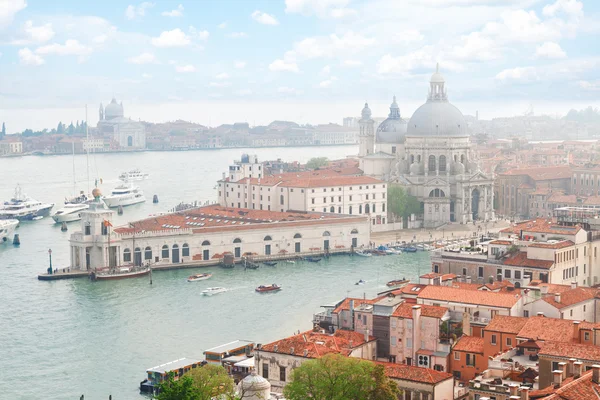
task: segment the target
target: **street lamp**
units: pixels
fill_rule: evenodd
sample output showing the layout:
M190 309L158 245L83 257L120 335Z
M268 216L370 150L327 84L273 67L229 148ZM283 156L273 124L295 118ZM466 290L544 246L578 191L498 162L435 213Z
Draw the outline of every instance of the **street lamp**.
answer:
M54 270L52 268L52 250L50 249L48 250L49 260L49 267L50 271Z

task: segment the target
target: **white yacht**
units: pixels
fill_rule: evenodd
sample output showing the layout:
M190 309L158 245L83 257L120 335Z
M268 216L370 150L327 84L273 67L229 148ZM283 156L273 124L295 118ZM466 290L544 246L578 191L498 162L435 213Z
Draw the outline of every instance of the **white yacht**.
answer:
M88 209L89 205L85 203L65 203L64 207L58 210L52 217L56 223L69 222L77 221L81 219L81 212Z
M215 294L222 293L227 291L227 289L222 287L213 287L209 288L206 288L208 289L202 291L202 294L205 295L210 296Z
M103 197L104 203L109 207L113 207L126 206L144 202L146 201L142 190L137 187L130 185L132 184L124 183L112 190L111 195Z
M15 219L9 219L5 220L0 220L0 244L1 244L10 240L10 238L14 232L19 223L19 221Z
M147 179L150 175L147 173L142 173L140 169L135 169L127 172L123 172L119 175L119 179L126 182L129 181L139 181Z
M36 220L49 215L50 211L54 207L54 203L43 203L30 198L22 193L20 186L17 184L14 197L9 201L4 203L0 208L0 219L16 219L20 221L32 220Z

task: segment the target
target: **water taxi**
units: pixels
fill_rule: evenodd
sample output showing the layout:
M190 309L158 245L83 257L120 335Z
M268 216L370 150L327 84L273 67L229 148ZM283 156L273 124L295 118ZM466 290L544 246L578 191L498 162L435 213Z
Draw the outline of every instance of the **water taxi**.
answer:
M151 270L149 267L122 267L118 268L112 268L107 270L99 271L94 271L90 273L90 278L92 281L101 280L111 280L122 279L135 278L143 276L150 274Z
M255 291L258 292L262 293L263 292L268 292L277 291L281 290L281 287L276 284L273 284L269 285L261 285L256 288Z
M203 274L199 274L193 275L188 277L187 281L190 282L192 282L206 280L212 277L212 274L208 273L201 273Z
M389 281L386 285L389 287L395 287L407 285L406 284L410 281L404 278L402 279Z

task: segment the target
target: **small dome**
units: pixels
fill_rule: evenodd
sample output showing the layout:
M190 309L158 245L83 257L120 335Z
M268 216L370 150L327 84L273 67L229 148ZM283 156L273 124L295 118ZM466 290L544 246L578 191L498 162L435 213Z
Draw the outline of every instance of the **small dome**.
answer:
M252 373L244 378L241 382L242 388L247 391L251 390L255 392L266 390L271 390L271 385L268 380L257 374L256 371L252 371Z
M368 103L365 103L364 107L362 110L361 115L363 120L366 120L371 119L371 115L372 115L371 111L368 105Z
M95 188L92 190L92 194L94 198L96 198L101 197L101 193L102 194L100 189L99 188Z
M116 99L114 97L109 104L105 107L105 113L104 111L105 119L111 119L115 118L122 117L124 116L123 107L117 103Z
M376 134L376 143L384 143L399 144L404 143L407 129L407 124L400 116L400 111L394 95L393 101L390 107L390 112L387 119L385 120L378 126Z
M442 75L439 71L439 62L436 66L436 70L432 75L430 81L432 83L444 83L445 81Z

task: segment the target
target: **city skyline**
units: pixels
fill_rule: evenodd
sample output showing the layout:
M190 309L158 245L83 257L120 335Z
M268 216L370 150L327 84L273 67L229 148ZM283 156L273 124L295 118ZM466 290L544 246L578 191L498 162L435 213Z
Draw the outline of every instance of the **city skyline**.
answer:
M182 119L213 126L242 120L260 126L278 118L304 123L341 122L342 117L358 115L363 102L368 100L375 116L386 116L392 96L397 95L402 117L408 117L425 98L426 81L438 61L445 76L452 80L448 96L468 115L479 111L481 118L520 115L533 103L537 113L564 115L569 109L596 106L599 83L597 67L600 62L593 45L600 7L592 1L560 0L477 1L474 6L458 0L412 1L407 2L331 0L326 1L292 0L252 3L230 1L210 9L197 2L111 2L104 4L65 2L58 9L40 1L13 0L0 4L0 66L12 80L0 80L0 119L7 122L8 133L53 126L58 121L82 120L86 103L91 111L114 96L123 100L132 118L155 122ZM96 112L88 112L91 126L96 124Z

